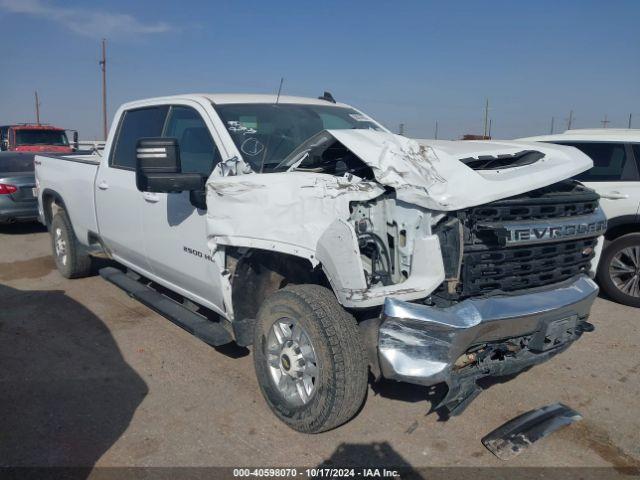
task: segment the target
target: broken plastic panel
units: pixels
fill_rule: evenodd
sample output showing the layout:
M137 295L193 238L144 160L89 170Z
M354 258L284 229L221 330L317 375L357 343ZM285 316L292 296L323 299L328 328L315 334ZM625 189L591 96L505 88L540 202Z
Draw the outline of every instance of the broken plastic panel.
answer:
M562 403L557 403L529 411L509 421L487 435L481 440L484 446L497 457L503 460L508 460L518 455L527 447L536 441L549 435L562 427L583 419L579 413Z

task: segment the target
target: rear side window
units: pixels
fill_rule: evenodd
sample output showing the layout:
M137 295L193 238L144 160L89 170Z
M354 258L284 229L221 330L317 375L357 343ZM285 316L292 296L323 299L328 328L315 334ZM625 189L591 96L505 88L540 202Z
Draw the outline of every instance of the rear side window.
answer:
M158 106L125 111L122 119L117 136L115 148L112 154L111 161L111 166L126 169L135 169L136 163L136 146L138 139L148 137L161 137L165 119L168 110L168 106Z
M606 143L596 142L564 143L562 144L576 147L591 158L594 164L593 168L574 177L580 181L591 182L630 180L635 170L633 163L628 161L628 157L626 153L626 148L624 143Z
M198 173L208 177L216 164L220 161L220 156L207 127L199 113L190 107L178 106L173 106L170 111L163 136L177 138L180 151L182 173Z

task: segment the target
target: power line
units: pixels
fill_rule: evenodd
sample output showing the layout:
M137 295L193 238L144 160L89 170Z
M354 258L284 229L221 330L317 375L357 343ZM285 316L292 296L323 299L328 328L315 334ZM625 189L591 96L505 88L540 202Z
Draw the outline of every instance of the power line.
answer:
M488 121L488 117L489 101L487 97L486 99L485 107L484 120L484 136L486 139L487 135Z
M39 126L40 124L40 105L38 93L37 91L34 91L35 99L36 118L36 122Z
M573 117L573 110L571 110L569 116L567 123L567 130L570 130L572 126L574 118Z

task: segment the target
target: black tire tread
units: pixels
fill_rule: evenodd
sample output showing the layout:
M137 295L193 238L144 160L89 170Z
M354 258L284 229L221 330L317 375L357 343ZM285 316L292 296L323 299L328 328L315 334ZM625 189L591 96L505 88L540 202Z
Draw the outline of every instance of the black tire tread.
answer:
M54 216L51 225L51 234L53 254L59 271L65 278L72 279L90 276L92 272L92 259L85 250L85 249L79 242L76 237L67 214L65 210L61 209ZM67 254L68 258L67 265L63 266L59 264L55 255L55 229L58 223L64 229L67 237Z
M334 295L329 289L317 285L304 284L288 286L274 294L288 297L294 301L301 301L309 307L318 326L327 338L326 344L314 344L315 350L326 349L333 361L334 388L326 390L330 398L324 403L325 409L307 421L295 422L278 415L283 421L296 430L306 433L318 433L333 429L347 422L358 412L364 401L366 395L368 383L366 354L355 319L341 307Z

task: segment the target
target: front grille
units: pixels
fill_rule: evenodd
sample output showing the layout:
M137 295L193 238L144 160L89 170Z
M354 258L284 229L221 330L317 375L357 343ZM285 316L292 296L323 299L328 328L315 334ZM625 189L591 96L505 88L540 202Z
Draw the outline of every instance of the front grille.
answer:
M572 182L561 182L537 191L484 205L471 208L467 210L467 215L477 222L515 221L520 220L537 220L586 215L593 213L598 205L598 194L580 184Z
M492 249L481 251L464 251L462 274L462 293L464 297L486 294L497 290L506 292L537 287L560 282L581 273L588 273L590 266L590 262L594 256L593 250L597 242L595 238L582 240L559 242L542 245Z
M470 209L470 214L478 221L489 222L504 221L548 219L575 216L592 214L598 206L598 200L587 200L579 202L565 202L549 204L537 204L533 203L517 205L488 205L477 207Z
M588 273L598 238L575 239L552 241L530 245L504 246L498 237L482 228L483 223L491 222L498 223L510 221L531 221L587 215L591 214L598 208L598 195L575 181L565 181L527 194L468 209L457 214L463 226L464 238L461 274L457 294L458 298L462 298L499 292L508 292L545 286L563 281L582 273Z

